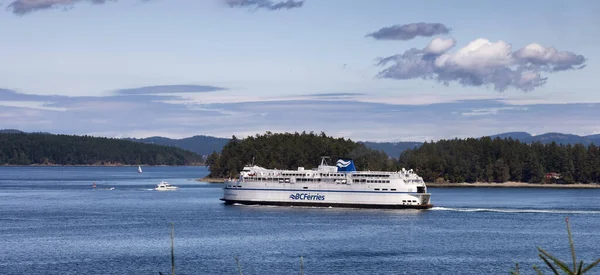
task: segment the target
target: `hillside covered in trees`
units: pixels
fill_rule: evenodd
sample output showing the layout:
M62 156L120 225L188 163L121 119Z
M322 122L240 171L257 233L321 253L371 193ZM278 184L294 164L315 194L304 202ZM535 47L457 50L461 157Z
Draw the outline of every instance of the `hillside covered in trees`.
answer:
M600 148L592 144L587 146L581 144L569 145L558 145L554 142L547 144L539 142L528 144L510 139L505 139L484 137L480 139L469 138L465 139L444 140L432 143L425 143L417 149L404 151L399 158L399 166L413 169L428 182L440 181L451 182L504 182L509 181L535 183L546 182L546 173L556 173L557 178L552 178L549 182L570 183L600 183Z
M600 183L600 148L592 144L587 146L581 144L571 145L559 145L554 142L547 144L536 142L529 144L515 140L485 137L481 138L457 139L425 143L420 147L404 151L398 159L390 158L383 152L367 148L364 144L341 138L328 137L324 133L318 134L295 133L275 134L268 132L264 135L258 135L241 140L233 137L220 153L214 152L206 160L210 173L209 178L237 177L239 171L254 160L254 164L268 168L287 169L296 169L301 166L309 169L317 167L321 156L330 156L333 161L339 158L350 158L354 160L358 170L398 171L402 168L413 169L428 182L449 182L453 183L468 182L505 182L509 181L535 183L551 182L556 183ZM550 173L552 179L545 178Z
M368 149L365 145L342 138L332 138L323 133L318 135L313 133L279 133L275 134L268 132L264 135L250 136L242 140L238 139L234 136L224 147L220 154L214 152L206 158L206 163L210 171L209 177L217 178L230 177L236 177L245 165L251 164L254 158L254 164L263 167L281 169L296 169L301 166L307 169L315 168L320 164L321 156L329 156L334 163L339 158L353 158L357 169L384 170L396 170L397 162L389 158L384 152Z
M203 159L199 155L179 148L148 144L118 139L84 136L80 136L27 133L0 133L0 165L20 165L43 164L69 165L185 165L201 163Z

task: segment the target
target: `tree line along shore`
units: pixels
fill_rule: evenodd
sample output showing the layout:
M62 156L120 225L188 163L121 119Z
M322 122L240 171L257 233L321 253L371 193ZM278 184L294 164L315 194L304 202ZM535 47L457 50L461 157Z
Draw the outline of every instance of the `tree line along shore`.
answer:
M538 142L529 144L517 140L485 137L477 138L442 140L435 142L427 142L418 148L406 150L396 158L391 158L381 151L372 150L359 143L343 138L334 138L322 133L281 133L275 134L268 132L263 135L250 136L244 139L237 139L234 135L221 152L214 152L205 159L210 172L202 181L220 182L224 179L237 177L243 166L253 163L262 167L294 170L301 166L307 169L316 168L321 156L330 156L332 160L339 158L352 158L358 170L397 171L403 168L412 169L432 186L474 186L517 187L522 185L545 187L560 185L595 187L600 180L600 148L595 145L560 145L556 143L544 144Z
M111 138L107 138L86 136L60 135L37 133L13 133L9 134L0 134L0 165L33 165L56 166L60 165L81 166L115 166L138 165L195 165L203 163L203 159L200 155L175 147L156 145Z
M417 148L406 150L396 157L389 157L382 151L370 149L363 144L349 139L331 137L323 133L264 133L238 140L234 135L219 153L215 151L204 160L200 155L179 148L117 139L100 137L25 133L0 134L0 165L37 165L110 166L147 165L196 165L207 164L210 174L202 181L221 182L226 178L236 177L243 166L253 163L260 166L279 169L316 168L321 156L329 156L333 160L340 158L353 158L358 170L397 171L403 168L412 169L433 186L516 186L520 183L535 184L567 184L576 188L576 183L591 187L600 182L600 148L593 144L586 146L581 144L571 145L532 143L523 143L517 140L485 137L477 138L442 140L435 142L426 142Z

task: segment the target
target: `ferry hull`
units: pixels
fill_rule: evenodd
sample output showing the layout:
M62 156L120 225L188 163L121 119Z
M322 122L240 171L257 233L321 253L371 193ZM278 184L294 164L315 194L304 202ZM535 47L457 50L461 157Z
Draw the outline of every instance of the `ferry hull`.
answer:
M327 203L307 202L285 201L261 201L239 200L233 200L222 198L220 200L224 201L226 205L231 205L236 203L246 205L264 205L287 206L297 206L320 207L326 207L349 208L358 208L381 209L429 209L433 207L433 204L412 205L392 204L370 204L348 203Z
M346 188L337 190L327 189L296 189L280 188L276 189L256 188L230 188L226 187L224 190L224 196L220 199L227 204L266 205L298 206L336 207L359 208L377 208L400 209L428 209L433 207L430 200L431 194L427 193L395 192L385 191L369 191L353 186L354 190Z

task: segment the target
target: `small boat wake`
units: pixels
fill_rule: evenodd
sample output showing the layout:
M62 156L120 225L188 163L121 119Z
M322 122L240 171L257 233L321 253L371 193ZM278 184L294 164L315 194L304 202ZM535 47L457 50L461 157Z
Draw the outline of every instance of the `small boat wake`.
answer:
M574 210L562 209L522 209L500 208L462 208L440 207L434 207L428 210L433 211L443 211L466 212L485 212L508 213L538 213L561 214L600 214L600 210L580 210L572 209Z

